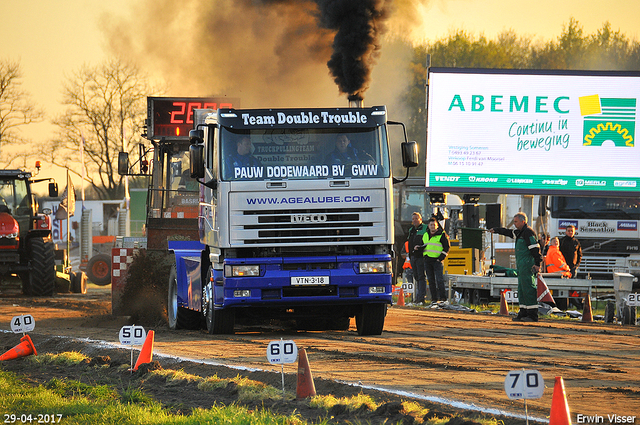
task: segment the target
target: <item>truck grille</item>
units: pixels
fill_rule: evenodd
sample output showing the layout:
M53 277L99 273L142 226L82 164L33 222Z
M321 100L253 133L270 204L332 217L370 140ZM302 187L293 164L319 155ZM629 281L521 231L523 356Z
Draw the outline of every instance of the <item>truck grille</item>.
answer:
M244 230L253 230L257 238L244 240L244 244L281 244L287 242L298 242L304 239L308 241L337 242L374 241L373 235L367 235L364 229L374 227L374 221L360 220L367 213L372 213L373 209L356 210L350 209L327 213L321 210L305 210L304 212L292 210L274 212L268 215L263 212L244 211L245 215L257 217L258 224L242 226ZM310 220L305 222L306 217Z
M298 247L302 250L311 247L345 246L387 244L390 238L388 202L386 189L360 188L362 189L317 190L282 192L270 192L266 195L253 192L233 192L229 194L229 204L236 207L229 210L229 240L231 247Z

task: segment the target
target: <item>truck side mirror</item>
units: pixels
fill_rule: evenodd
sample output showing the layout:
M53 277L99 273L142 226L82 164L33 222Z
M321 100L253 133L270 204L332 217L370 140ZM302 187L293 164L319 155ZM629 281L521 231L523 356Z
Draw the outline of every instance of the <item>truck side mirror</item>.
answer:
M57 183L53 182L52 182L48 184L49 197L52 197L50 198L58 197L58 187Z
M403 166L406 168L410 168L415 167L419 165L418 160L418 147L417 142L413 141L409 142L404 141L401 145Z
M128 175L129 173L129 162L128 153L126 152L119 152L118 157L118 174L121 175Z
M189 141L191 145L203 144L204 142L204 131L199 129L189 130Z
M193 145L193 144L189 146L190 162L190 176L193 178L204 178L205 174L204 159L204 145Z

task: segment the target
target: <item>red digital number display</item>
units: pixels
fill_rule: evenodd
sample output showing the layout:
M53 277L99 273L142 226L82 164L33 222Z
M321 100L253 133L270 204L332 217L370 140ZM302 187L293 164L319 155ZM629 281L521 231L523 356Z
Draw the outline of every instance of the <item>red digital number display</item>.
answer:
M148 97L148 114L149 124L147 137L152 138L156 138L163 137L176 139L188 139L189 131L194 128L194 109L209 109L216 110L219 108L235 108L239 107L239 99L221 98L170 98Z

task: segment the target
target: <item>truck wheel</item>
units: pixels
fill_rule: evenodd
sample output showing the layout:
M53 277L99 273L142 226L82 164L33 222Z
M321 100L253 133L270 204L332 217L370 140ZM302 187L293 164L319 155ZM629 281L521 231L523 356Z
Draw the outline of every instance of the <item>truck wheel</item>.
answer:
M608 302L607 302L605 306L604 319L605 323L613 323L615 314L615 303L610 301Z
M70 286L71 292L75 293L86 294L87 292L87 275L82 271L78 272L71 272L70 276L71 278Z
M366 304L362 306L361 312L356 315L356 326L358 334L362 336L371 335L381 335L383 330L385 317L387 308L386 304L377 303L379 304Z
M111 257L106 254L97 254L90 259L87 265L86 272L88 279L93 283L100 286L111 284Z
M202 302L202 313L205 320L207 331L211 334L234 334L235 320L235 312L231 309L221 309L215 310L214 305L213 290L211 277L213 268L209 267L206 280L206 285L203 285Z
M467 288L463 290L463 298L465 303L471 304L471 290Z
M565 311L567 310L569 305L568 298L554 298L556 305L557 308L561 310Z
M178 306L178 300L177 293L178 289L176 268L174 264L170 270L168 289L168 300L167 311L169 328L173 330L182 329L200 329L201 320L200 313Z
M635 325L636 323L636 307L634 306L624 306L621 313L622 316L621 321L623 325Z
M475 305L481 305L481 290L477 289L474 289L472 292L472 298L471 303Z
M55 255L53 242L41 238L35 237L28 240L28 252L30 262L28 274L26 277L28 281L27 290L30 295L39 296L50 296L54 295L56 274L55 265Z

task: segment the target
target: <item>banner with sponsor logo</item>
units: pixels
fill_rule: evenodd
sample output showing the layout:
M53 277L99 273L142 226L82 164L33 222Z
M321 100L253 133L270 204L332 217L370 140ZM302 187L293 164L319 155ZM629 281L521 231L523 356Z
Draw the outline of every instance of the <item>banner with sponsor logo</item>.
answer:
M427 188L434 191L466 191L504 193L595 194L637 194L640 188L640 145L636 140L637 107L640 94L640 72L580 72L505 70L483 70L431 68L429 79L427 154Z

